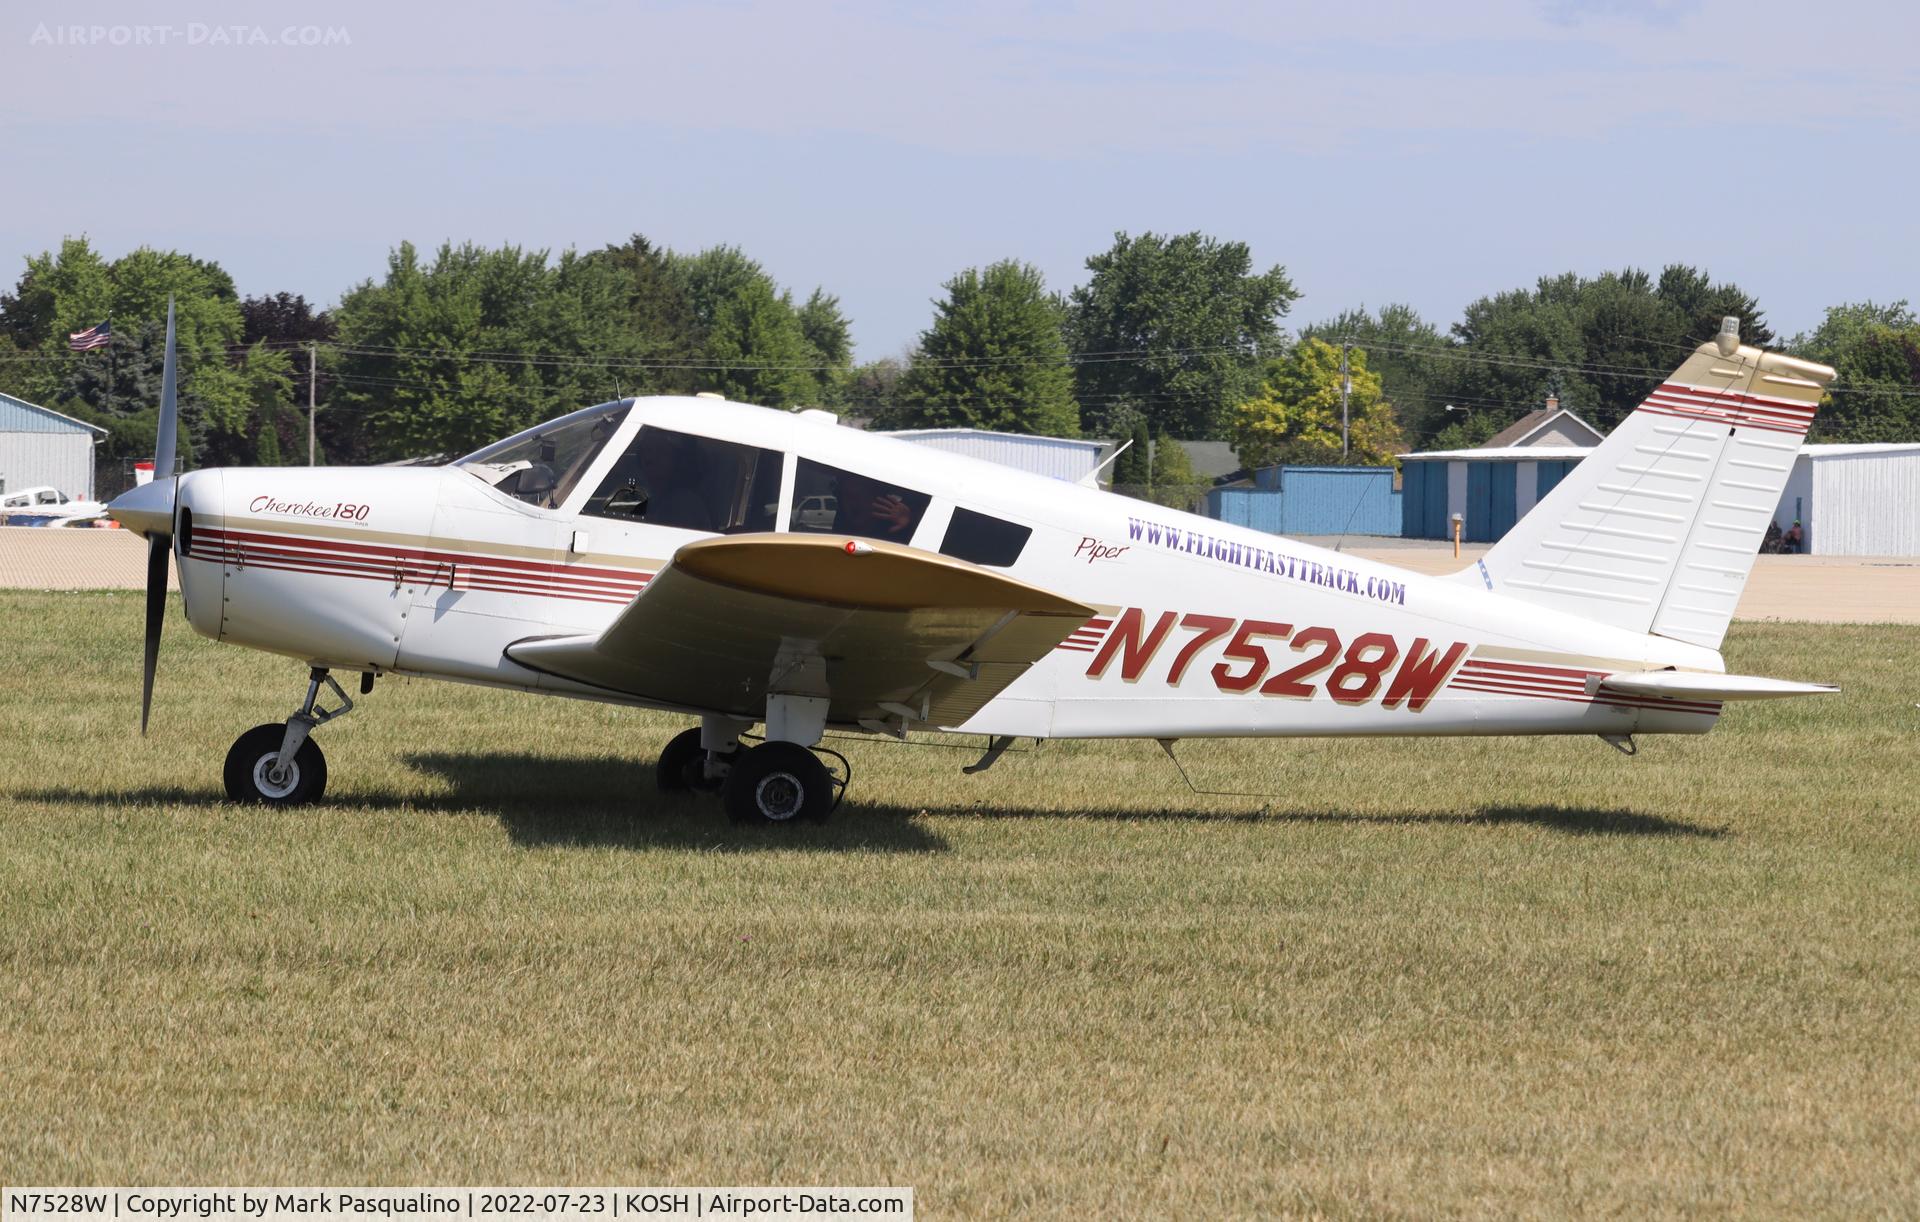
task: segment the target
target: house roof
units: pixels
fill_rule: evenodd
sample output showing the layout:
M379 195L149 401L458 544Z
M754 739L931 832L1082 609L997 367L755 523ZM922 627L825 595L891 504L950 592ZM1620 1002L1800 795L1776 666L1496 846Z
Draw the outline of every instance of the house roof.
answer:
M1507 446L1496 448L1485 447L1466 449L1410 453L1399 455L1402 461L1457 460L1507 461L1511 460L1550 461L1565 459L1582 459L1593 452L1595 446Z
M87 429L103 436L108 435L109 430L7 394L0 392L0 432L74 432Z
M1482 448L1400 454L1401 461L1468 460L1491 461L1547 461L1583 459L1594 451L1594 446L1509 446L1496 449ZM1815 459L1872 455L1920 454L1920 442L1910 443L1834 443L1804 444L1796 451L1800 455Z
M1572 423L1576 432L1584 432L1596 445L1605 435L1570 409L1555 407L1538 409L1528 414L1484 442L1480 448L1495 449L1528 445L1529 439L1564 421Z
M969 427L934 428L891 430L881 435L913 440L945 438L990 439L1026 445L1077 448L1096 452L1111 444L1105 440L1084 438L1065 438L1035 434L1021 434Z
M1845 457L1907 453L1920 454L1920 443L1827 443L1803 445L1800 450L1801 454L1814 458Z
M1223 441L1175 440L1185 450L1196 476L1208 480L1215 480L1241 470L1243 465L1235 453L1231 444Z

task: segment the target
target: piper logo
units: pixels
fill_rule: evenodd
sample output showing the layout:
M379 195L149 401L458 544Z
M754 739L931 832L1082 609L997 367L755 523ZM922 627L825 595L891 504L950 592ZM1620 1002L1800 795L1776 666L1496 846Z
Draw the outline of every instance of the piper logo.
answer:
M1125 545L1113 545L1091 536L1085 536L1080 541L1074 553L1076 559L1083 559L1088 563L1117 561L1131 548Z

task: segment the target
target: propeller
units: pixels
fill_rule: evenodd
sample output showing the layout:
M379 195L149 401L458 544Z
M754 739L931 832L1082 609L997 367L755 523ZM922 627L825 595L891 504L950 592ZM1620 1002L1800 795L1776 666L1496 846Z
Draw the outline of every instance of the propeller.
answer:
M146 577L145 627L141 722L142 736L147 732L160 640L165 612L173 514L170 509L167 530L148 533L149 552ZM169 298L161 396L153 477L170 481L172 500L177 507L178 483L175 473L177 433L177 377L175 308L171 294Z

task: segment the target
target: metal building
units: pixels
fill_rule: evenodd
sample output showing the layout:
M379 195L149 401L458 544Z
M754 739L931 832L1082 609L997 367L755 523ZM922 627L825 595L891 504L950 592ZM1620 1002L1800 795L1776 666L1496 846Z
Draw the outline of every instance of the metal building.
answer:
M1323 467L1283 466L1256 470L1252 487L1233 485L1212 488L1206 496L1206 516L1243 526L1289 536L1318 535L1400 535L1402 531L1402 494L1394 488L1394 472L1392 467Z
M1402 536L1411 538L1451 539L1451 520L1456 513L1463 518L1463 539L1470 542L1491 542L1500 538L1594 447L1517 446L1402 454Z
M1827 555L1920 556L1920 443L1814 444L1801 446L1774 516L1783 532L1798 518L1802 523L1808 552ZM1461 514L1466 542L1495 542L1593 448L1575 447L1533 449L1479 449L1403 454L1403 537L1450 539L1452 515Z
M1014 434L974 428L936 428L892 431L883 435L1075 483L1097 468L1111 452L1112 443L1106 441Z
M1920 443L1804 445L1799 452L1774 518L1784 530L1795 518L1802 520L1807 552L1816 554L1878 556L1920 556Z
M47 484L77 500L94 499L95 445L108 431L0 392L0 491L14 491Z

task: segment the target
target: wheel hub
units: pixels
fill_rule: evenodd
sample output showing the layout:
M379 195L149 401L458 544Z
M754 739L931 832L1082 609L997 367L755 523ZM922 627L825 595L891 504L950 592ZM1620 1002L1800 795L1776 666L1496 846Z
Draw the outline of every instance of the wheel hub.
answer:
M756 801L763 816L774 821L785 821L793 818L799 811L803 803L804 789L799 779L789 772L775 772L761 779L756 788Z
M253 769L255 785L262 795L271 798L284 798L296 788L299 780L298 764L290 761L285 768L278 767L278 752L262 756Z

